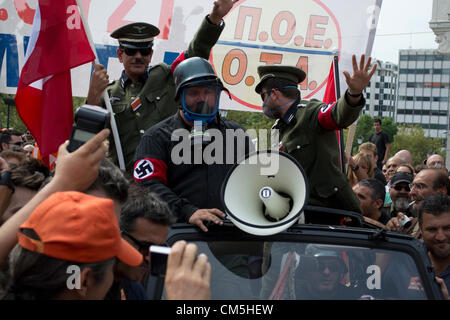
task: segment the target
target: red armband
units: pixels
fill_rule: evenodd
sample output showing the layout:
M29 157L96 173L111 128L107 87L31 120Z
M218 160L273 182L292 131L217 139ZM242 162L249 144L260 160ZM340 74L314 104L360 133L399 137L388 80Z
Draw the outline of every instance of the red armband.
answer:
M145 158L135 162L133 174L134 179L136 182L140 182L152 179L156 179L167 185L167 166L165 162L161 160L155 159Z
M321 127L327 130L337 130L341 129L335 122L332 117L332 113L331 113L333 108L336 104L336 102L326 105L324 105L321 109L318 117L319 125L320 123Z

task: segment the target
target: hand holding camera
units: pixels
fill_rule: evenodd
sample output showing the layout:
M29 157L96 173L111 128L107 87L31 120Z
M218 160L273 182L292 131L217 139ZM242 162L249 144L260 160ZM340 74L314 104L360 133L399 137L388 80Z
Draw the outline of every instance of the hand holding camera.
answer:
M411 221L411 217L410 219L407 215L403 214L402 215L401 219L399 216L398 221L401 227L405 228L405 229L410 227L410 226L412 222Z
M110 121L110 113L106 110L97 106L83 105L76 110L75 115L75 123L72 128L71 136L69 145L66 149L70 152L74 151L93 137L102 130L109 127Z
M166 298L170 300L203 300L210 299L210 289L211 267L205 254L201 254L197 256L197 246L192 243L187 244L185 241L177 241L172 247L168 258L166 276L165 280Z

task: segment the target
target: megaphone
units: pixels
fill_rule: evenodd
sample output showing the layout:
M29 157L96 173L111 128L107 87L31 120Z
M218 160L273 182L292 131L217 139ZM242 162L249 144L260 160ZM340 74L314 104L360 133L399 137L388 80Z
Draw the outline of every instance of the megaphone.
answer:
M301 165L292 157L286 153L273 150L262 150L250 154L232 167L228 173L222 185L221 196L222 205L230 220L240 229L250 234L262 236L275 234L285 230L297 222L301 216L303 208L308 201L309 195L309 186L307 177Z

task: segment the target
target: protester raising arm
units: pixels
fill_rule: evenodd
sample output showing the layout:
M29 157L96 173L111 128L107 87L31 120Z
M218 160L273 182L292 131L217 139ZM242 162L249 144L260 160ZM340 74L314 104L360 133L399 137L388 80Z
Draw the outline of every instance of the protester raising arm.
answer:
M25 222L36 207L44 200L53 193L63 191L84 191L94 182L98 175L98 171L101 161L107 153L107 147L103 142L110 134L109 128L103 130L73 153L69 153L66 148L69 142L67 141L59 147L57 163L54 178L42 189L23 207L0 227L0 265L5 263L9 253L17 242L17 233L20 226Z

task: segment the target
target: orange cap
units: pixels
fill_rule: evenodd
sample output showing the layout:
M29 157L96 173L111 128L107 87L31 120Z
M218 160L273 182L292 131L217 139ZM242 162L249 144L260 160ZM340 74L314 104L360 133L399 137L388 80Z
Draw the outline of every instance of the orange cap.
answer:
M99 198L79 192L72 191L68 192L59 192L50 196L35 209L26 222L21 225L18 235L18 241L23 248L55 258L73 262L86 263L100 262L114 257L131 266L139 266L142 262L144 256L140 253L121 237L117 219L115 215L113 201L109 199ZM32 239L23 233L23 229L32 229L39 236L39 240Z

